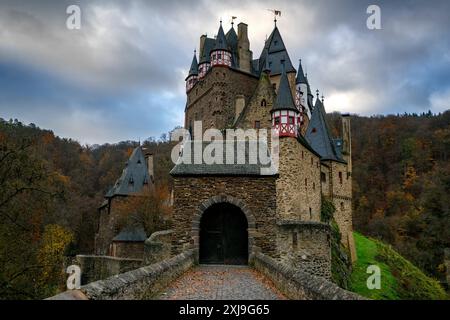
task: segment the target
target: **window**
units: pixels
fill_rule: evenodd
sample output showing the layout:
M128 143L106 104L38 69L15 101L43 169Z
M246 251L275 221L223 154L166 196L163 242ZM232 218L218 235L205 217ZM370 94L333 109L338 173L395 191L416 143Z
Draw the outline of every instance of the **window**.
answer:
M317 131L316 128L313 128L312 131L312 133L315 133Z
M342 176L342 172L339 172L339 179L341 185L343 182Z
M220 60L222 58L221 53L218 53L218 59Z
M301 156L303 160L304 158L304 151L302 151Z
M260 129L260 121L255 121L254 128L256 129Z
M312 210L310 206L309 211L310 218L312 221Z
M279 125L280 121L280 117L275 117L274 121L275 125Z
M294 117L290 116L289 116L288 120L288 124L289 124L293 125L295 122Z
M315 183L313 183L313 190L315 190Z
M292 237L292 243L293 249L297 249L298 243L298 239L297 232L293 232Z
M307 186L307 178L305 178L305 186Z
M314 163L314 160L312 156L311 158L311 165L315 164Z
M344 211L345 207L344 208L344 203L342 202L341 201L340 206L341 211Z
M326 174L323 172L321 172L321 180L322 182L326 182Z
M274 90L276 90L276 84L274 82L272 85Z
M266 101L264 98L261 102L261 107L266 107L267 103L266 105Z

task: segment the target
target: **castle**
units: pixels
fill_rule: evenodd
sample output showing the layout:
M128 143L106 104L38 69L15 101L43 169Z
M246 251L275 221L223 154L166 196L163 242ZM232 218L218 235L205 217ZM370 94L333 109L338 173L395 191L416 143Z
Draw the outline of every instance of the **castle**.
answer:
M321 210L322 198L331 201L336 209L334 217L342 236L342 242L356 259L352 234L352 173L350 119L349 115L342 115L342 138L333 139L325 117L324 101L312 95L310 85L300 63L297 71L294 67L275 21L275 27L268 38L258 59L253 59L248 36L248 26L244 23L238 23L237 34L233 25L225 35L221 21L216 38L201 35L198 60L195 52L186 81L187 101L185 111L185 128L192 132L196 121L201 121L203 129L214 128L223 130L229 128L269 130L279 138L279 169L271 174L262 174L258 164L235 165L231 164L177 163L171 172L174 180L174 232L172 244L174 254L189 248L197 249L200 263L245 263L252 252L258 250L288 264L300 267L309 272L326 277L330 277L330 225L321 221Z
M170 255L174 256L189 249L195 249L198 262L216 264L246 264L251 254L259 251L291 266L300 268L307 272L327 278L331 278L331 254L330 225L320 217L323 200L333 202L335 209L334 218L339 228L343 245L349 249L352 260L356 259L352 229L352 174L350 117L342 114L342 138L333 138L327 124L323 98L313 96L309 82L300 62L297 71L293 65L275 21L275 27L268 38L258 59L253 59L248 36L248 25L239 22L236 33L233 23L226 35L221 22L215 39L201 35L198 59L195 52L186 80L185 128L192 133L200 120L203 132L210 128L221 130L233 128L242 130L269 131L268 146L277 138L278 165L276 171L264 171L262 163L227 164L198 162L188 163L178 161L170 173L173 178L173 230L168 234ZM108 194L100 210L100 223L96 241L97 254L117 255L119 250L133 252L132 242L140 245L134 256L142 255L145 236L137 231L116 231L111 207L123 197L135 193L153 183L152 173L153 163L151 155L146 155L138 146L129 160L122 176ZM194 151L195 138L185 144L182 152L189 153ZM202 151L208 146L201 142ZM245 157L250 157L246 149Z

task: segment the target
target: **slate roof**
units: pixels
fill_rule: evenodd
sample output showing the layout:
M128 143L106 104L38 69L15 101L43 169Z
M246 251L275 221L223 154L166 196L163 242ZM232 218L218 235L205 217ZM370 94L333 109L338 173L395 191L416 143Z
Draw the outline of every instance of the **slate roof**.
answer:
M267 40L266 39L265 45L259 59L259 66L258 70L261 71L264 67L265 62L266 64L266 55L268 55L271 72L272 75L282 74L282 66L281 61L284 60L286 73L292 72L296 72L296 71L292 64L280 33L276 26Z
M298 111L298 110L295 105L295 104L290 87L286 72L285 71L283 67L283 69L277 94L277 96L272 108L272 111L281 110L291 110L299 112Z
M127 227L124 229L117 235L112 239L112 241L131 242L143 242L147 239L147 235L142 227Z
M306 84L308 83L306 78L305 77L302 66L301 61L300 59L299 63L298 72L297 70L296 84Z
M212 49L213 49L215 42L215 40L211 38L206 38L204 44L203 50L200 53L199 63L210 62L210 54Z
M220 24L219 30L216 38L213 50L229 50L228 47L227 41L222 27L222 24Z
M123 196L129 195L135 193L141 192L145 184L150 182L150 177L148 171L147 166L144 155L140 146L135 148L132 153L124 168L120 177L112 188L108 192L105 196L107 198L113 197L118 195Z
M256 161L250 161L249 152L252 147L257 147L257 143L254 141L236 141L233 145L233 152L234 158L227 165L227 147L225 143L222 144L223 152L223 164L209 164L205 163L204 159L199 159L199 164L194 164L194 151L196 142L202 146L202 155L205 148L212 142L188 141L183 147L182 155L178 160L175 166L169 173L173 176L185 176L198 175L203 176L208 175L219 176L269 176L277 174L273 171L270 171L271 165L271 157L268 164L262 163L257 155L259 154L259 148L256 154ZM242 152L245 156L244 160L242 164L238 164L237 161L238 152ZM262 145L263 150L267 150L267 145ZM183 163L183 159L188 159L188 163ZM267 153L268 157L270 157L268 151Z
M326 121L325 114L325 110L321 101L318 97L317 99L311 116L311 120L308 126L305 136L306 139L314 150L321 156L321 160L332 160L341 162L345 162L336 150L335 143L331 137L330 130Z
M232 26L228 32L227 31L226 37L227 43L232 52L237 52L238 42L238 37L233 27Z
M188 77L194 75L198 75L198 64L196 55L194 52L194 54L191 65L189 72Z

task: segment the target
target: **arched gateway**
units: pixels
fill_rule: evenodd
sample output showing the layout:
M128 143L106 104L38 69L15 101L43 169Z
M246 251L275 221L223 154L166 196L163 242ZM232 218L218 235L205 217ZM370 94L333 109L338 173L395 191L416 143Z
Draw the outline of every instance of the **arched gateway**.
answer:
M199 254L199 262L205 264L247 264L248 260L248 223L245 215L240 208L232 204L224 202L214 204L204 211L200 221Z

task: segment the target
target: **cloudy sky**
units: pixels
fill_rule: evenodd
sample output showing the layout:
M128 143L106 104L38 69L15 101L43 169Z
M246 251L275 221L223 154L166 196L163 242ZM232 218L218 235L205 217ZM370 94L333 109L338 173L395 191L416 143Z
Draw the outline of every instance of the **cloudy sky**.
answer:
M450 0L417 1L399 0L381 1L367 0L223 1L192 0L134 1L0 0L0 117L7 119L12 118L53 130L56 134L90 144L145 139L151 136L157 137L183 122L185 101L184 80L201 34L216 35L221 17L226 31L230 28L230 16L236 16L249 25L249 36L255 59L260 55L265 37L273 30L273 17L268 8L277 9L283 12L277 24L295 66L301 57L313 89L319 88L324 94L327 111L343 111L365 115L431 111L436 113L450 108ZM66 8L73 3L81 8L81 30L66 29ZM380 5L382 30L370 30L366 27L367 7L371 4Z

